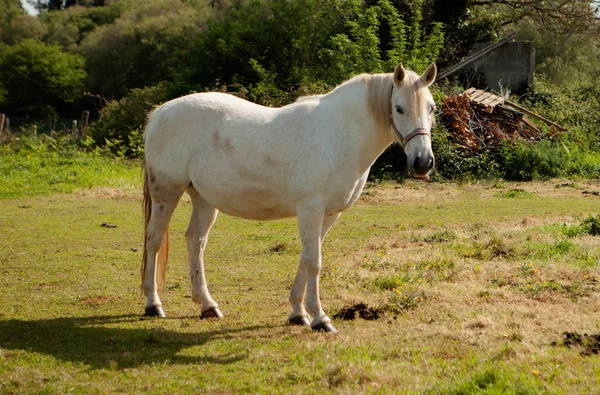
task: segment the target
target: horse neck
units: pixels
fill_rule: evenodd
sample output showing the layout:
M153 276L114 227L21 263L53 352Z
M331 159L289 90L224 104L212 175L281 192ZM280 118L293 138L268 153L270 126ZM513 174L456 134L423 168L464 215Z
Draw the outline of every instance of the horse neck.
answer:
M367 171L384 150L394 141L389 131L389 112L386 122L381 122L381 118L373 112L372 99L372 93L369 88L369 75L356 77L332 91L331 98L336 112L341 117L342 129L344 141L351 150L348 154L357 161L358 170L361 174Z

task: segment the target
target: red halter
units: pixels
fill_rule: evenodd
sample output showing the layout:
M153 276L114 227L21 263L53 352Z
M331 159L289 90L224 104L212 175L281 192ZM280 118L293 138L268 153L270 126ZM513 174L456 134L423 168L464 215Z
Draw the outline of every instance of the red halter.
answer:
M410 140L419 135L425 135L429 137L431 140L431 132L428 130L424 128L418 128L414 130L405 137L403 137L401 133L398 130L393 120L394 119L390 119L390 122L393 129L396 134L400 139L400 143L403 148L407 145Z

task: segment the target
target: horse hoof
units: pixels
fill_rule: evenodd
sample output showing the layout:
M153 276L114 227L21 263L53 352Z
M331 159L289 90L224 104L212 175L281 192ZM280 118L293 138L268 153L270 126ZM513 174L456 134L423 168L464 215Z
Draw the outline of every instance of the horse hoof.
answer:
M154 306L149 306L145 308L145 314L143 315L150 317L156 317L165 318L166 316L162 308L162 306L156 306L152 305Z
M289 323L293 325L297 325L306 326L310 325L310 321L309 321L308 317L300 315L299 316L291 317L288 320Z
M213 307L201 312L201 317L204 318L223 318L224 316L223 314L218 307Z
M338 333L337 329L329 322L320 322L315 325L311 325L312 330L317 332L321 332L334 333L332 334Z

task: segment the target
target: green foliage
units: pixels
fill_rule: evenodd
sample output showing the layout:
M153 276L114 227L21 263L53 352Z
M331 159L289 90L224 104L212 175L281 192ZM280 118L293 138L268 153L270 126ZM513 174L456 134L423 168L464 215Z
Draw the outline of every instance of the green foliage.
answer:
M131 7L128 2L118 1L109 6L103 7L86 8L80 7L72 7L60 12L49 12L41 13L38 18L46 28L47 32L44 38L45 42L58 44L72 51L76 51L79 44L93 31L99 27L113 23L123 12Z
M171 79L171 69L179 67L182 53L188 53L195 37L199 34L202 28L202 22L205 18L203 8L195 8L181 1L151 0L123 13L114 23L106 24L98 27L85 36L78 49L86 59L90 76L88 83L91 90L110 97L123 97L131 88L141 88ZM84 15L89 16L91 10Z
M0 29L1 29L10 24L11 20L16 16L24 14L24 10L20 1L21 0L0 0Z
M594 236L600 236L600 214L594 216L590 215L585 219L582 222L580 226L582 233L588 234Z
M556 85L549 82L546 78L537 76L533 90L521 100L523 106L567 128L567 132L559 132L550 128L543 124L538 126L548 136L539 142L506 142L497 150L491 150L475 155L467 154L449 140L448 133L443 125L438 125L433 131L433 150L436 157L436 167L433 179L444 179L501 177L512 180L525 181L558 177L577 177L600 178L600 157L598 150L600 141L600 78L584 83L574 83L566 85ZM442 106L438 93L434 90L438 108ZM455 94L449 88L447 94Z
M195 47L190 53L182 78L193 84L210 87L219 85L244 87L248 92L248 97L264 104L283 104L294 99L297 92L305 94L320 86L319 92L361 72L378 72L391 71L400 59L409 67L423 70L427 64L436 59L443 42L442 26L432 25L429 35L419 28L421 19L415 18L410 29L406 27L402 17L389 1L381 0L369 5L357 0L302 0L298 1L276 0L266 1L254 0L247 3L239 3L231 9L224 20L210 22L207 32L199 37Z
M533 194L521 188L514 188L504 192L497 193L495 196L505 198L529 198L534 196Z
M171 84L163 83L158 85L141 89L134 89L124 98L108 102L101 111L99 119L90 128L90 132L97 146L104 146L113 153L120 156L138 157L142 155L143 139L142 141L143 129L147 115L156 105L168 100L170 96Z
M589 82L597 77L600 72L600 63L598 59L600 55L600 47L586 35L570 34L563 34L549 31L543 26L532 24L528 21L518 24L516 30L520 39L533 42L535 46L535 55L536 73L545 75L553 84L564 85Z
M0 42L3 42L7 44L14 44L26 39L36 39L38 40L42 38L46 32L46 28L40 21L38 18L25 14L19 14L12 17L9 22L4 28L0 28Z
M549 141L543 141L534 145L520 142L513 144L507 144L503 146L500 152L499 161L505 178L510 180L525 181L530 181L536 179L557 177L566 175L567 168L569 161L569 155L563 146L557 146Z
M27 113L38 116L54 112L54 107L61 103L74 101L82 96L86 74L84 67L84 61L80 56L66 53L59 46L47 45L35 40L26 40L14 45L5 47L0 54L0 80L5 94L1 96L0 110Z
M463 179L492 177L497 176L499 171L498 165L493 158L492 153L485 152L480 155L474 156L467 155L460 149L452 145L448 137L448 133L443 125L437 125L434 129L432 135L432 147L435 157L436 162L435 169L432 176L434 180L447 179Z

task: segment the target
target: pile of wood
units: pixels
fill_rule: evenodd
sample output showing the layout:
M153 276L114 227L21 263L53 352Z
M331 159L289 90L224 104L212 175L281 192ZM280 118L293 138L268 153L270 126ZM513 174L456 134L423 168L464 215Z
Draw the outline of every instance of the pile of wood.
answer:
M441 118L447 127L452 142L459 148L471 154L477 154L484 151L498 149L503 141L523 140L528 141L538 141L546 135L536 126L524 116L524 112L543 121L551 126L550 135L555 133L557 129L564 130L563 128L544 118L499 96L473 88L471 88L458 95L444 98Z

